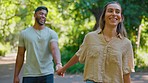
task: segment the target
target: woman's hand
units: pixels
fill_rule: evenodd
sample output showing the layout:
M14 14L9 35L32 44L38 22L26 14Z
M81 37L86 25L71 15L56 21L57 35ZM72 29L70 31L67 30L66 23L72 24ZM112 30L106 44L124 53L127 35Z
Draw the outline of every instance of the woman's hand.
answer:
M55 72L58 74L58 75L64 77L64 74L66 70L65 71L64 67L60 68Z
M131 80L130 73L123 75L124 83L131 83Z

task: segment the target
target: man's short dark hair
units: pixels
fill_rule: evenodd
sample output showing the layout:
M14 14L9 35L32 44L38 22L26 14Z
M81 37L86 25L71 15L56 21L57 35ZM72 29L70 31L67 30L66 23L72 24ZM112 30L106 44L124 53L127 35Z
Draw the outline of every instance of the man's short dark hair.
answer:
M48 14L48 10L47 7L43 6L40 6L35 9L35 13L41 10L46 10Z

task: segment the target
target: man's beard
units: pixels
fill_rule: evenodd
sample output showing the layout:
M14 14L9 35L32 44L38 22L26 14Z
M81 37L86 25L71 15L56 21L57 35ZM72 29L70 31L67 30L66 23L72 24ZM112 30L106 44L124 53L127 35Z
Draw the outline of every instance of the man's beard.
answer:
M40 22L40 19L38 18L36 18L36 22L40 25L44 25L45 24L45 20L44 22Z

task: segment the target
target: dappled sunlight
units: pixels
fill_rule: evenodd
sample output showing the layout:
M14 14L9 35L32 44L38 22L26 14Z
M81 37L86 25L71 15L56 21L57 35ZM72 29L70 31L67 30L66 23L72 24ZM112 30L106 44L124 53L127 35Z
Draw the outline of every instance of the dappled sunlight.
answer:
M144 81L134 81L131 83L144 83Z
M67 75L67 74L63 77L56 75L54 77L55 83L86 83L83 81L83 77L82 74L78 75L74 74L70 75Z
M142 73L138 72L136 73L132 73L131 75L132 79L132 83L148 83L148 72L144 72Z
M5 63L7 64L0 64L0 80L1 82L0 83L12 83L13 79L14 65L14 63L9 63L11 64Z
M0 59L0 81L3 83L12 83L13 79L14 68L15 62L15 58L16 56L11 55L13 56L8 56L1 58ZM83 75L81 74L65 74L65 76L63 77L59 76L55 73L54 79L55 83L85 83L83 80ZM131 74L132 82L133 83L148 83L148 72L136 72ZM21 78L22 76L22 72L20 76Z
M148 53L144 51L141 49L140 48L137 52L137 54L143 61L146 66L148 66ZM142 65L143 65L143 64L142 63Z
M143 80L148 80L148 75L144 75L142 76Z
M8 54L4 56L0 56L0 64L8 64L15 63L16 57L16 53L11 53L13 54Z

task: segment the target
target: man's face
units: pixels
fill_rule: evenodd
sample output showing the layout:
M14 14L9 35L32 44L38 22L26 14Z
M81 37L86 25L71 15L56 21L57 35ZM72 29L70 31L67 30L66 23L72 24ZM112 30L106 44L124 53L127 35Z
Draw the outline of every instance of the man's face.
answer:
M45 10L39 10L41 11L37 11L34 16L35 16L35 18L36 22L40 25L44 25L46 21L47 11Z

